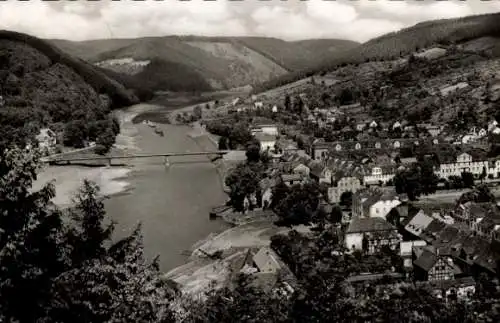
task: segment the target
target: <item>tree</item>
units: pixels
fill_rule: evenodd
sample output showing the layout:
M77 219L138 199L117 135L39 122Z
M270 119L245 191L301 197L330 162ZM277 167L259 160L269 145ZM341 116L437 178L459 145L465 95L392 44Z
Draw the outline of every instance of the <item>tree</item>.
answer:
M285 296L266 291L253 283L252 277L242 274L236 278L234 289L224 288L220 290L213 290L208 292L206 296L207 300L203 303L200 302L194 306L192 302L188 302L185 306L185 310L188 314L181 321L196 323L213 323L217 322L224 323L242 322L253 323L260 323L289 322L288 317L288 301Z
M276 207L277 214L280 218L280 224L288 225L309 224L312 220L312 218L318 207L319 203L319 195L320 197L319 186L315 183L307 183L303 185L299 184L292 186L286 197Z
M347 192L343 192L340 197L340 205L351 208L352 204L352 200L353 194L351 191L345 191Z
M40 155L38 151L26 152L18 148L14 148L0 153L0 223L0 278L0 297L2 301L0 308L0 316L7 322L18 320L22 322L35 322L37 318L43 315L50 297L51 280L67 267L68 259L65 258L63 239L63 227L60 211L53 207L50 201L55 195L55 188L53 183L47 183L40 191L29 192L40 166Z
M2 279L0 283L0 319L7 322L159 322L171 322L173 318L169 308L172 292L161 279L157 262L145 263L139 227L129 236L115 243L110 240L113 225L104 226L104 206L98 199L98 187L86 181L75 200L76 206L68 211L72 221L62 221L63 213L49 201L54 197L54 187L51 182L38 191L32 191L31 186L39 168L40 154L36 151L27 152L16 148L1 152L0 159L0 231L0 275Z
M238 211L244 211L244 202L245 198L250 198L250 196L258 191L260 178L261 175L259 174L247 164L240 164L227 176L225 180L225 184L231 189L229 194L233 208Z
M87 138L87 128L83 120L76 120L70 122L65 126L64 133L64 138L63 140L65 145L70 146L77 148L81 148L84 147L84 142Z
M114 229L114 224L113 222L103 228L105 216L104 204L99 199L100 188L95 184L85 179L82 186L73 200L74 207L69 210L69 217L73 220L73 224L69 229L68 235L72 248L72 262L80 264L86 260L98 258L105 254L106 250L104 244L111 239L111 236Z
M464 172L461 173L461 177L465 187L470 188L472 188L474 185L474 178L472 173L464 171Z
M228 144L228 138L223 136L219 138L218 145L218 149L221 150L225 150L229 149Z
M285 97L284 103L285 111L290 111L291 109L291 99L289 95L287 94Z
M108 153L115 142L115 134L113 133L111 128L106 128L106 130L97 137L96 142L96 153L102 155Z
M258 143L256 143L253 142L248 145L247 144L246 152L247 162L252 163L258 162L261 159L260 146Z
M193 111L193 115L196 120L197 120L201 119L202 115L202 110L200 106L195 106L197 107L194 107Z

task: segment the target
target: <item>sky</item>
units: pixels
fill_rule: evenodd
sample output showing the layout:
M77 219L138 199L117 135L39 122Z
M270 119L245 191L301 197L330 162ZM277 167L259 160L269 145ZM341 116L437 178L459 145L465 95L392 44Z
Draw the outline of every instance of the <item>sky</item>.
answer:
M238 1L224 0L209 1L203 0L182 1L178 0L115 1L105 0L93 2L83 1L42 1L38 0L24 1L8 0L0 3L0 29L4 29L27 33L42 38L54 38L72 40L83 40L109 38L131 38L149 36L182 35L225 36L258 36L273 37L289 40L296 40L316 38L334 38L354 40L360 42L428 20L459 17L476 14L500 12L500 0L469 0L465 1L451 0L446 1L432 0L312 0L305 1L295 0L242 0Z

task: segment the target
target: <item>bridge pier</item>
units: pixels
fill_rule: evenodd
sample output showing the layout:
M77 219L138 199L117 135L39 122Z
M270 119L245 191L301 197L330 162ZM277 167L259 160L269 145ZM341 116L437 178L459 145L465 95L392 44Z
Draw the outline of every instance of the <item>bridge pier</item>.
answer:
M111 163L112 159L110 158L108 158L107 161L107 166L112 166Z
M167 156L164 156L164 163L166 169L167 167L167 170L170 166L170 164L169 160Z

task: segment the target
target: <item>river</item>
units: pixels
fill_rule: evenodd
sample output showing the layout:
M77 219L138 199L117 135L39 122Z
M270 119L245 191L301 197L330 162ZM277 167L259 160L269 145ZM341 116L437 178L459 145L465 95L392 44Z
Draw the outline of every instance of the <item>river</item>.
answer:
M189 257L186 252L196 242L205 238L212 233L222 231L229 227L221 220L209 220L208 212L212 206L223 204L228 196L222 191L221 182L214 165L208 162L207 157L202 156L170 157L170 168L165 168L162 158L136 159L132 168L87 168L70 166L57 168L51 167L40 176L38 183L57 177L56 193L60 198L56 202L62 205L66 203L79 182L85 177L95 181L100 184L105 194L116 194L105 200L105 206L109 217L117 222L115 234L118 238L134 229L139 220L142 224L145 252L150 259L159 254L161 270L167 271L185 263ZM131 119L137 112L151 107L140 105L121 113L122 132L117 139L117 145L132 152L151 153L215 150L214 145L206 138L196 140L189 136L193 129L188 126L158 125L164 132L164 137L155 134L152 128L143 124L132 124ZM116 193L127 189L123 194ZM64 177L64 173L72 175Z

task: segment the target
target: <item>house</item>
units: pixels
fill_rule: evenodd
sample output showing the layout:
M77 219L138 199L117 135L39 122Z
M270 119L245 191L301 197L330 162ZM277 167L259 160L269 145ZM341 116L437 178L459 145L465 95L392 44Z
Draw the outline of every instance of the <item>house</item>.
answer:
M392 209L401 203L400 197L393 193L387 192L385 193L380 190L368 189L362 189L353 194L353 203L352 210L353 216L362 217L372 217L385 218Z
M392 125L392 129L394 130L399 128L400 130L402 126L402 124L398 121L397 121Z
M420 240L416 240L414 241L404 241L400 242L400 256L403 260L403 265L406 270L411 270L413 267L412 253L413 247L422 247L427 245L426 241Z
M240 98L238 97L236 98L232 101L232 105L235 106L240 102Z
M487 131L490 132L492 132L496 127L497 129L498 122L494 119L488 123Z
M400 242L400 236L397 232L396 228L382 218L359 218L355 217L350 222L345 235L345 247L351 251L358 250L363 251L369 254L372 254L380 251L383 246L387 246L394 251Z
M274 149L276 142L277 139L275 135L271 135L266 133L261 132L263 133L257 133L253 136L259 141L261 151L269 151Z
M415 157L408 157L404 158L400 158L400 161L402 165L411 165L417 162L417 158Z
M372 168L371 174L368 174L363 177L363 182L367 185L385 185L394 178L397 168L392 165L386 165L382 166L377 166Z
M366 126L366 123L359 123L357 124L356 125L356 130L360 132L364 130Z
M334 179L335 181L332 186L328 188L328 201L331 203L339 203L344 193L350 192L352 194L363 188L361 181L358 177L352 176L336 176Z
M411 237L416 238L421 238L424 233L426 229L434 220L433 218L426 214L423 210L419 210L416 214L409 219L404 226L404 230L409 233Z
M458 155L455 162L447 163L441 163L439 167L435 173L438 177L443 178L448 178L451 176L461 176L462 172L469 172L477 176L481 175L484 171L487 174L498 175L496 174L500 169L490 169L488 160L473 160L473 156L467 153L463 153Z
M475 280L471 277L464 277L451 280L443 280L427 282L417 282L417 286L423 286L430 287L436 297L442 299L450 298L461 300L467 300L471 298L475 293L476 289L476 284Z
M310 174L309 174L311 178L312 179L319 183L324 183L331 184L332 180L332 171L327 167L324 164L316 162L312 162L309 166L310 166Z
M43 128L35 138L37 140L39 148L46 153L48 153L52 152L56 145L57 141L57 136L55 132L48 128Z
M255 102L254 103L254 108L258 109L259 108L263 108L263 102L259 101Z
M372 121L369 125L370 128L374 128L378 127L378 123L376 121Z
M278 107L275 105L273 105L272 110L273 113L277 113L278 111Z
M298 174L282 174L280 177L281 181L288 186L292 186L296 184L299 184L303 182L304 178L302 175Z
M263 247L253 256L253 261L257 269L262 273L276 273L280 270L281 266L278 260L277 261L278 257L270 247Z
M277 125L273 124L256 124L252 129L252 134L255 133L262 133L270 135L278 136L279 134L279 130Z
M316 160L326 159L331 145L329 143L321 142L323 141L319 141L314 143L313 143L311 151L311 159L312 157L315 161Z
M429 125L431 126L427 127L427 131L432 137L436 137L442 132L442 128L441 126L433 125Z
M310 168L303 163L298 162L297 164L292 166L292 172L295 174L299 174L305 177L308 177L310 174Z
M414 271L414 276L416 280L427 281L453 280L455 276L456 266L451 256L446 249L442 249L434 246L427 246L423 247L414 247L413 250L414 263L413 261Z
M477 137L478 139L483 138L487 136L487 130L483 128L480 128L477 132Z

